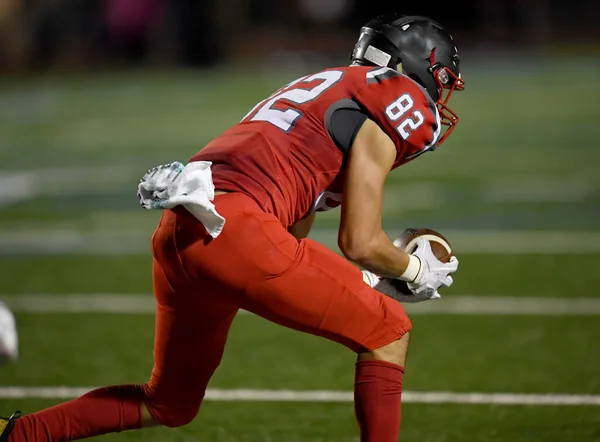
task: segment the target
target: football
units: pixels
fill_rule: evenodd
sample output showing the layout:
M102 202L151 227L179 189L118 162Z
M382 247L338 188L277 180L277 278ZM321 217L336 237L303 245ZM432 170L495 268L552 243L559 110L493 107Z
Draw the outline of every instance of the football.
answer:
M433 230L424 228L422 229L418 229L408 228L394 241L394 245L402 249L407 253L413 253L416 247L416 242L418 238L422 237L425 239L429 240L434 255L442 262L447 263L453 255L451 247L447 239L439 233Z
M403 250L407 253L411 253L415 251L417 239L421 237L425 239L429 240L434 255L442 262L447 263L453 255L452 249L447 239L439 233L433 230L424 228L420 229L408 228L394 242L395 245ZM412 294L406 282L398 279L382 278L378 284L373 288L389 296L394 297L394 292L399 292L405 295L412 295Z

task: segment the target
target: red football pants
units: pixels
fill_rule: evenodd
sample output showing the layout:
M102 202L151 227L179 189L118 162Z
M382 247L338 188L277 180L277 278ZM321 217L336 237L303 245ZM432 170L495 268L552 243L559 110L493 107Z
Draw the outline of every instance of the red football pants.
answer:
M217 211L227 219L224 230L215 240L210 237L201 223L183 208L165 212L153 237L153 282L157 302L154 363L151 380L144 388L147 398L146 403L153 417L165 425L188 423L197 413L210 378L221 361L229 328L238 309L242 308L280 325L336 341L358 353L378 348L396 340L409 331L411 325L400 303L384 296L364 283L360 270L340 256L310 239L298 240L288 233L275 216L262 211L252 199L240 193L229 193L215 197Z

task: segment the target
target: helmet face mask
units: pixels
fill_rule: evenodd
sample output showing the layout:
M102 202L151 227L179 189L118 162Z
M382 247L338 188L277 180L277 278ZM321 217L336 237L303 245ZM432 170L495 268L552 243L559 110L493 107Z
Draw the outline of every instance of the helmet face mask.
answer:
M454 129L459 119L455 112L447 106L452 93L464 89L464 82L460 76L458 52L451 35L438 23L426 17L418 16L396 16L379 17L369 22L362 28L360 38L356 45L352 54L352 64L386 66L401 72L421 85L435 103L440 115L441 124L447 127L437 144L442 144ZM376 51L388 57L375 58L368 56Z
M457 76L453 71L446 67L434 62L435 52L435 48L432 52L430 60L433 63L430 69L435 81L437 90L437 100L435 100L440 117L441 124L446 127L445 131L441 135L437 144L440 145L445 141L455 128L459 120L458 115L448 107L448 103L452 94L456 91L460 91L464 90L465 85L459 73Z

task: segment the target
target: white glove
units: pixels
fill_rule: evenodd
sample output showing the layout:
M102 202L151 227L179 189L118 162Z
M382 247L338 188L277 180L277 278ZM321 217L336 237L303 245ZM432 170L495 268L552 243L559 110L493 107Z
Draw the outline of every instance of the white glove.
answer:
M407 283L405 282L394 278L380 277L367 270L362 270L363 276L363 281L370 286L381 293L402 303L413 303L425 301L431 299L439 298L439 295L435 296L432 298L422 298L411 293L406 293L398 286Z
M453 256L448 263L443 263L436 258L432 251L429 241L419 237L416 249L412 254L420 260L421 264L420 276L413 283L408 283L408 287L419 300L426 300L440 297L437 291L440 287L449 287L453 282L453 278L449 275L458 269L458 262L457 258Z
M140 205L147 209L160 209L164 200L168 198L168 190L178 178L184 169L184 165L179 162L176 162L158 166L151 169L144 175L140 181L137 194Z

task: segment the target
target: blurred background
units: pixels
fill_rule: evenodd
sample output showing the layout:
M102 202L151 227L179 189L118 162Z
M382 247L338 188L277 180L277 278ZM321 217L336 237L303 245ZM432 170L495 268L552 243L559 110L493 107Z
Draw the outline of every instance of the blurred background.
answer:
M347 64L361 25L377 14L393 11L430 16L450 28L459 49L466 91L454 95L450 105L461 117L457 130L439 150L395 171L387 182L384 226L393 237L407 227L428 227L441 231L451 242L462 264L454 285L439 302L407 307L414 323L405 389L418 393L404 406L403 434L408 440L565 441L600 440L600 350L600 175L600 3L577 0L481 0L410 2L323 0L0 0L0 298L15 312L20 338L19 361L0 367L0 416L18 407L27 413L96 385L145 381L151 368L153 317L149 240L160 214L140 210L135 193L138 180L149 167L176 160L184 161L245 115L255 104L287 82L320 69ZM351 390L353 355L330 343L279 328L250 315L241 315L234 324L224 361L211 386L225 388ZM142 440L285 441L357 440L351 404L259 404L214 402L189 429L169 432L160 429L121 437ZM420 404L419 393L436 391L525 394L571 394L575 398L569 407L540 399L532 405L462 404ZM319 214L312 237L335 249L339 212Z
M593 46L598 36L597 24L600 19L600 5L579 0L567 2L562 0L467 0L455 5L435 0L419 5L391 1L361 2L353 0L87 0L3 0L0 10L1 64L5 69L21 72L25 70L81 70L126 66L163 67L184 66L207 67L244 60L262 63L271 60L278 67L291 61L305 59L324 64L345 60L360 26L371 17L382 13L402 11L407 14L420 14L433 17L451 28L464 50L484 51L489 59L491 49L525 50L555 47L572 50L574 45Z

